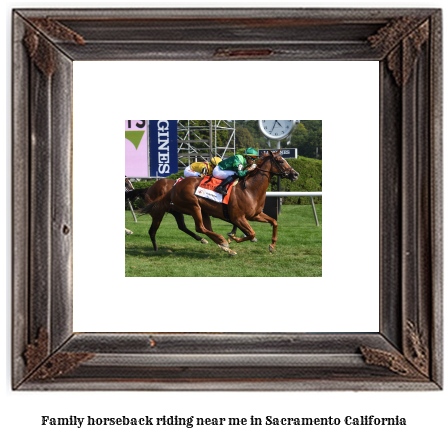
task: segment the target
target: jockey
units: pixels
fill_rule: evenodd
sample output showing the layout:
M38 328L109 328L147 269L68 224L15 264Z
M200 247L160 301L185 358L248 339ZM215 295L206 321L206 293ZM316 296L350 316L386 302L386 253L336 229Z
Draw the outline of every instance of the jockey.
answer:
M222 160L218 157L213 157L210 163L206 162L194 162L184 170L184 177L202 177L206 175L210 176L215 168Z
M236 155L220 162L218 166L216 166L213 172L213 177L224 180L221 184L215 188L215 191L225 196L227 193L226 186L231 183L237 178L241 178L256 167L255 161L258 157L258 151L252 147L245 150L243 155Z

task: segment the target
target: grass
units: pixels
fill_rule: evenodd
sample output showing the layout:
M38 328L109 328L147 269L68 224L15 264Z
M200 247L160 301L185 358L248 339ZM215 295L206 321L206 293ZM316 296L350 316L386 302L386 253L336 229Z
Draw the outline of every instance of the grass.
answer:
M140 216L136 224L130 211L125 211L125 227L133 231L132 235L125 235L125 276L130 277L293 277L322 277L322 205L315 205L320 226L316 226L311 205L283 205L278 221L278 239L273 255L269 252L268 247L271 242L272 230L271 225L254 222L250 222L259 242L254 243L249 241L238 244L232 241L230 248L237 252L237 256L231 256L217 247L212 240L205 236L210 243L202 244L179 230L172 215L166 215L157 233L156 238L160 251L154 252L148 232L151 222L151 216ZM213 231L225 236L231 229L231 225L220 220L212 218ZM190 216L185 216L186 225L190 230L195 231L194 222ZM236 236L243 236L239 230Z

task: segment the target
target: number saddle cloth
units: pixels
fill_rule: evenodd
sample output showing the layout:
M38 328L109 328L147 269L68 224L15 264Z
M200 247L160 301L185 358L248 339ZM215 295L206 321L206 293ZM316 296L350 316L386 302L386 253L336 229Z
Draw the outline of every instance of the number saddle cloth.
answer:
M209 199L219 203L228 204L230 195L234 186L238 183L238 179L231 183L228 189L227 195L223 196L223 195L214 191L215 188L222 183L222 180L211 177L205 176L196 190L195 195Z

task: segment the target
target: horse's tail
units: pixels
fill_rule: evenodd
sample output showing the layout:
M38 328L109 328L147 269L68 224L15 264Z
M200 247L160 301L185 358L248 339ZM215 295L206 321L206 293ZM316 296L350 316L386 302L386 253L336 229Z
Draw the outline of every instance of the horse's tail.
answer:
M170 209L171 195L171 191L167 191L166 193L160 196L152 202L145 207L139 210L139 214L149 214L152 216L166 213Z
M138 189L132 190L125 192L125 200L132 200L140 196L140 197L144 197L145 193L147 190L147 188L141 188L143 189Z

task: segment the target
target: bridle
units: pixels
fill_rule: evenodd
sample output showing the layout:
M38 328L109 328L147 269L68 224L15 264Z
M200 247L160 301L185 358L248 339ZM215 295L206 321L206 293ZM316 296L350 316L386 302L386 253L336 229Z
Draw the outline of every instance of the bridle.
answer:
M269 158L271 163L273 162L277 168L278 169L282 170L282 172L275 172L271 170L264 170L257 166L257 170L262 171L260 172L268 173L272 175L277 175L281 177L286 177L287 175L287 170L288 172L291 168L289 165L289 169L283 170L276 161L276 160L273 155L269 155Z

